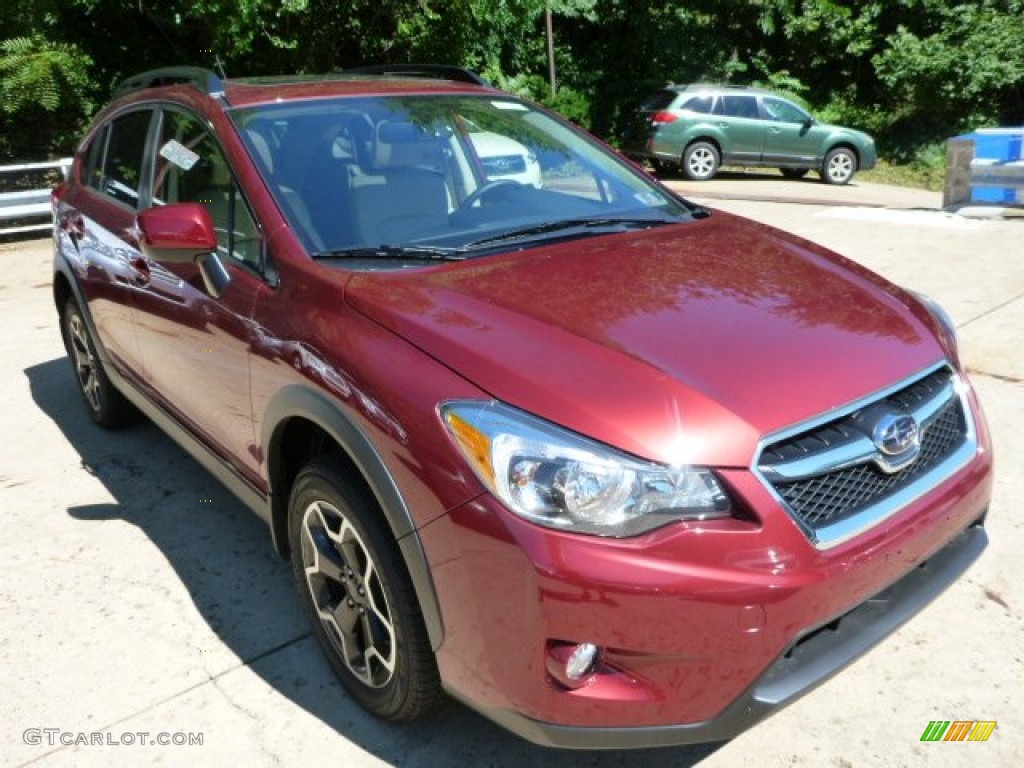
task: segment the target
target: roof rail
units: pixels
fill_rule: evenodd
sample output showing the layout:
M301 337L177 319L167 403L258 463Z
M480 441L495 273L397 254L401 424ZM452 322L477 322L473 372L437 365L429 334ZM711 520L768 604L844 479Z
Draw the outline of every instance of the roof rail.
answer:
M218 97L223 94L224 88L222 80L213 71L198 67L170 67L146 71L123 80L114 91L114 97L118 97L136 90L153 87L180 84L189 84L204 93Z
M666 87L678 89L698 91L705 90L743 90L747 91L768 93L769 91L759 86L728 83L717 83L697 82L685 84L671 83Z
M355 74L378 75L396 77L423 77L448 80L484 86L491 86L486 80L476 73L464 68L450 65L420 64L381 64L345 69L343 74Z

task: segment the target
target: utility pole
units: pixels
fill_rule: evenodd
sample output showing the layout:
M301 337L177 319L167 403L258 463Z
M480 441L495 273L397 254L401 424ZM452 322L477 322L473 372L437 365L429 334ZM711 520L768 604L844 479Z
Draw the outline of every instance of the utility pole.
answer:
M550 88L552 100L556 94L556 72L554 56L553 25L550 1L546 5L546 20L547 42Z

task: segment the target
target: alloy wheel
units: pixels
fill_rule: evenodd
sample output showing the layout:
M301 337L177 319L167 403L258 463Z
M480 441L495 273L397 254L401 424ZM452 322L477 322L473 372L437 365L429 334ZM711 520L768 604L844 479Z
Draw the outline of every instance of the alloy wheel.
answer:
M693 176L697 178L706 178L713 174L717 166L717 159L711 150L706 148L700 147L690 154L688 165L690 171Z
M830 180L834 183L844 183L850 179L855 171L854 160L852 156L847 152L841 151L837 151L830 154L827 165L826 172Z
M98 412L102 407L99 375L96 358L93 351L83 319L76 313L70 316L68 324L70 347L77 378L81 389L87 401L92 409Z
M379 688L388 684L395 672L397 646L391 609L385 594L376 563L359 534L341 511L327 501L313 501L304 510L301 523L302 560L306 582L318 617L332 646L351 673L367 687Z

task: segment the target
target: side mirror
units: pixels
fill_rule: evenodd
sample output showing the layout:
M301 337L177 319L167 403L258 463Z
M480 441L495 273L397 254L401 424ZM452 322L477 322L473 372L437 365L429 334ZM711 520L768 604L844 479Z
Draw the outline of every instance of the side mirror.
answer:
M216 254L217 238L212 220L206 208L198 203L180 203L153 207L138 214L136 222L140 238L140 246L146 257L152 260L174 263L195 263L198 267L207 291L216 298L222 294L230 281L230 275Z

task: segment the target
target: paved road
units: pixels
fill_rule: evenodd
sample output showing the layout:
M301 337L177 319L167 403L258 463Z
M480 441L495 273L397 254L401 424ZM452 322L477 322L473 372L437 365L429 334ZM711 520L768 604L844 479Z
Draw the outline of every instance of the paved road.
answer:
M937 211L938 201L864 185L839 190L800 182L768 194L748 182L728 180L687 190L706 203L773 224L826 244L903 284L929 293L947 305L960 329L962 345L995 433L999 472L990 522L992 545L970 574L885 643L838 677L755 729L725 745L630 753L565 753L542 750L513 738L459 705L449 704L434 720L412 727L390 727L360 713L334 683L296 607L287 567L272 556L265 527L155 428L144 424L114 436L93 429L76 397L49 298L49 244L44 239L0 244L0 360L0 401L4 404L0 453L0 682L0 765L83 766L197 765L295 766L328 761L340 766L673 766L911 766L958 765L1017 766L1024 764L1024 571L1020 565L1024 534L1019 500L1024 496L1024 351L1024 221L968 221ZM920 743L919 738L931 719L982 719L999 721L989 742L969 744ZM71 740L99 733L104 745L62 745L58 733L26 744L25 730L49 728ZM202 745L150 745L161 734L202 734ZM766 196L800 202L762 202Z
M710 181L696 182L687 180L677 173L663 177L662 181L689 198L700 199L709 203L725 201L765 201L822 206L889 207L903 209L935 210L941 207L942 195L937 192L856 181L846 186L825 185L814 172L799 181L786 180L775 170L748 169L723 171Z

